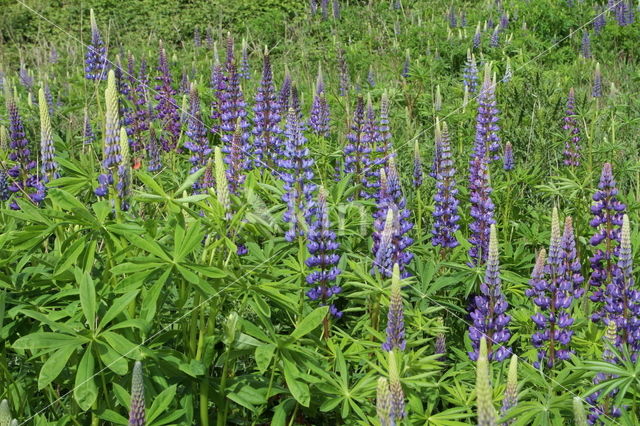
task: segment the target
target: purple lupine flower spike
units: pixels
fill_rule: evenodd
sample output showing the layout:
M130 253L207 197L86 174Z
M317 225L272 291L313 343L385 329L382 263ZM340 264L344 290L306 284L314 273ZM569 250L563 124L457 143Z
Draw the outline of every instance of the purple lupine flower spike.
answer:
M614 344L619 348L626 344L631 353L631 360L636 362L640 348L640 291L636 289L633 273L633 256L632 251L629 218L625 213L623 219L617 266L612 282L607 285L604 296L608 322L615 322L617 331L617 338Z
M468 88L468 92L472 94L477 93L478 79L478 69L476 63L475 57L470 50L467 50L467 59L463 71L463 82L464 86Z
M59 177L58 166L55 160L55 150L53 140L51 122L47 105L45 98L45 93L43 88L40 88L39 93L40 131L41 129L41 168L42 180L46 183L53 179L57 179Z
M220 130L220 122L222 113L220 109L226 88L226 84L223 66L220 63L217 46L217 42L214 42L213 47L213 62L210 79L210 86L214 95L210 107L211 112L210 117L213 121L211 128L211 133L218 133Z
M365 136L365 108L363 96L358 96L353 115L353 119L351 125L351 131L347 135L348 144L344 147L344 170L345 174L351 173L353 176L352 182L355 184L361 184L364 182L366 170L370 165L370 156L371 150L367 143Z
M513 170L514 166L514 160L512 144L508 141L505 145L503 155L503 168L505 171L509 171Z
M569 286L573 288L573 295L575 299L580 299L584 293L583 282L584 284L584 278L582 274L580 261L577 255L575 238L573 228L573 221L568 215L565 220L564 229L561 241L561 267L562 275L560 279L563 286Z
M117 167L122 162L120 147L120 125L118 108L119 104L114 71L110 70L108 74L107 83L107 88L105 91L105 118L106 122L105 127L105 133L103 151L102 172L98 177L99 186L94 191L98 197L108 197L110 190L114 183L114 174L116 173Z
M375 193L379 185L379 170L386 162L386 153L382 152L382 156L378 155L382 146L382 142L375 111L374 111L370 95L368 95L367 100L361 139L366 148L365 150L368 155L367 166L363 169L364 174L362 180L363 189L360 193L361 198L375 198Z
M91 43L89 44L85 59L85 77L90 80L103 80L107 78L107 67L108 63L107 58L107 51L103 41L95 19L94 11L91 8L90 12L91 34Z
M510 316L506 314L508 304L501 288L501 283L499 265L497 236L495 225L491 225L489 252L485 274L484 278L480 286L480 294L475 297L475 309L470 313L473 323L469 329L469 336L472 342L473 351L468 354L473 361L477 360L480 341L481 337L486 337L489 350L489 360L502 361L511 353L510 349L504 346L510 338L511 334L507 327L510 321Z
M285 69L283 83L279 92L278 98L280 107L280 113L281 117L285 117L288 112L290 103L292 80L287 66L285 64Z
M568 360L570 356L569 346L573 332L570 328L574 321L571 315L571 304L574 297L574 291L573 284L565 279L562 238L560 232L557 209L554 208L552 218L552 227L548 258L545 264L545 251L541 250L529 283L531 287L524 292L538 306L539 311L531 317L538 331L532 335L532 343L538 350L538 360L533 364L537 368L553 368L561 361Z
M614 404L614 399L620 390L616 387L608 393L603 395L602 389L592 393L584 399L590 405L588 419L589 424L605 424L600 417L603 416L612 420L621 417L622 413L620 408ZM618 359L607 345L615 345L617 340L617 330L615 321L609 321L607 329L603 339L605 342L605 346L602 357L604 361L613 364L618 364ZM609 373L601 372L596 374L593 380L593 384L597 385L603 382L618 377Z
M423 181L423 173L422 160L420 152L418 140L414 141L413 176L413 182L414 188L418 189L422 185Z
M325 21L328 19L328 10L329 0L321 0L321 6L322 20Z
M157 138L155 129L152 126L149 131L148 144L147 142L148 165L148 171L154 172L159 171L162 167L161 152L161 148L159 142Z
M459 202L457 198L458 190L456 186L455 174L456 172L450 149L448 131L446 123L442 124L441 130L439 120L436 120L436 139L438 146L439 157L438 162L435 166L436 192L434 199L435 208L433 213L434 219L432 234L433 235L432 242L433 246L438 246L442 249L454 248L459 245L455 233L459 228L458 222L460 218L458 211Z
M593 25L594 32L597 36L598 35L606 25L605 9L601 6L597 5L595 7L596 17L594 18Z
M413 239L407 235L414 225L409 221L411 214L406 207L406 199L402 192L399 175L393 157L390 157L386 168L380 169L380 183L377 201L377 207L374 215L374 226L372 251L376 260L371 273L378 272L387 277L391 277L391 266L395 263L399 264L402 279L410 275L405 269L412 259L414 255L408 251L408 247L413 243ZM384 240L389 237L389 244ZM391 216L388 211L392 211Z
M583 58L588 59L592 58L591 49L591 43L589 33L588 31L583 31L583 34L581 42L581 54Z
M302 131L297 113L291 108L287 116L285 131L285 148L283 157L279 159L278 164L283 170L280 176L284 182L284 194L282 198L287 204L287 210L282 219L291 225L285 236L286 241L293 241L299 236L305 236L306 226L309 222L314 208L313 196L316 186L312 181L314 176L313 171L314 162L306 145L307 141Z
M393 149L391 142L392 136L390 126L389 115L390 103L387 91L386 90L382 95L380 103L378 126L379 141L377 151L379 157L379 161L383 167L387 163L389 156L394 156Z
M248 56L248 47L246 39L242 38L242 42L241 59L239 73L242 78L246 80L250 80L250 66Z
M332 3L333 19L339 21L341 18L341 9L339 0L333 0Z
M156 106L156 115L162 124L162 132L160 138L162 148L166 153L176 149L181 129L180 116L176 102L174 98L176 91L172 86L172 77L169 68L166 52L160 40L158 70L160 74L156 79L159 84L155 87L156 93L155 98L158 102Z
M404 61L401 75L405 80L409 78L410 76L410 65L411 63L410 52L408 48L405 52L405 59Z
M58 63L59 59L59 55L57 50L55 46L53 45L51 45L49 55L49 61L51 64L55 64Z
M95 135L93 131L89 117L88 110L89 109L85 108L84 113L83 137L83 143L87 145L91 145L95 140Z
M404 313L403 300L401 290L400 269L397 263L393 265L391 287L389 301L389 306L386 331L386 340L382 345L382 349L387 352L395 350L404 351L406 346L404 322Z
M500 157L496 154L500 149L500 138L498 134L500 128L497 123L499 119L498 115L500 111L497 107L495 92L496 85L495 76L492 81L490 65L486 64L485 68L483 84L478 97L478 105L476 119L476 129L474 145L474 155L479 156L486 156L488 162L496 160Z
M490 38L490 41L489 46L493 48L499 47L500 43L500 27L496 26Z
M334 284L341 271L337 266L340 258L337 252L340 245L336 242L336 235L331 229L327 201L328 193L322 186L318 194L318 200L314 214L315 218L309 225L307 246L310 256L305 262L306 266L315 270L305 277L307 282L312 287L306 294L312 300L320 302L321 306L329 304L330 308L330 314L334 317L338 318L342 317L342 312L338 310L332 302L333 296L341 292L341 287ZM324 337L328 338L328 318L325 323Z
M457 16L454 8L453 5L449 7L448 14L449 27L453 29L457 27Z
M339 91L340 96L346 96L349 91L350 82L348 66L346 57L346 53L344 49L340 48L338 51L338 66L340 78L340 82Z
M316 87L316 89L312 104L309 121L309 126L314 134L323 137L328 137L330 129L330 112L328 103L325 96L324 82L321 68L319 66Z
M564 157L564 165L576 167L580 165L580 129L576 118L575 105L575 93L573 88L571 88L567 99L563 129L566 133L565 149L563 153Z
M129 210L130 206L131 184L132 186L131 177L131 164L129 156L129 145L128 136L125 128L122 126L120 134L120 144L121 160L117 170L117 181L116 188L120 205L120 210L125 211Z
M481 44L481 33L480 22L478 22L473 38L472 45L473 43L473 49L479 49L479 48Z
M22 86L24 87L30 92L33 87L34 83L34 80L30 72L23 63L21 63L19 71L19 80Z
M607 287L613 282L613 278L617 273L617 265L615 260L619 253L620 231L623 221L623 216L626 206L617 199L618 191L610 163L604 163L597 192L593 196L594 204L590 207L593 217L590 222L590 226L595 229L595 233L589 241L596 251L590 259L592 272L589 282L592 289L590 300L598 304L592 316L592 321L604 320L607 316L606 307L600 306L604 299L604 293Z
M131 402L129 416L129 426L145 426L146 424L144 388L142 366L141 361L136 361L133 368L132 377L131 398Z
M201 33L199 28L197 26L194 30L194 45L197 49L198 48L202 46Z
M469 225L470 233L469 242L473 245L469 250L469 255L472 265L479 266L485 263L487 259L489 247L490 226L496 223L493 214L495 206L492 201L491 194L492 190L490 186L487 162L485 156L477 156L471 160L470 171L470 192L471 210L470 214L474 221Z
M509 16L507 13L503 13L500 18L500 22L499 24L500 30L505 30L508 28L510 20L509 21Z
M269 55L267 49L265 48L262 77L260 84L255 96L253 125L254 145L255 149L254 153L255 157L254 161L261 167L269 168L273 170L275 166L282 149L282 131L280 128L281 117L280 112L280 105L277 99L274 86L271 65Z
M229 191L234 194L238 194L240 187L244 182L246 178L245 171L247 168L242 142L243 138L243 132L240 118L238 118L230 144L225 149L226 156L224 157L224 161L227 165L226 175L228 182Z
M54 101L52 93L48 84L44 82L44 88L43 86L44 93L44 97L45 105L47 106L48 110L50 116L53 116L55 111L54 110Z
M186 135L188 139L184 145L191 153L189 160L192 165L190 173L194 173L206 165L212 153L212 149L209 145L207 136L208 132L202 120L202 115L201 111L200 98L196 87L192 83L190 91L190 102L189 113L187 117L187 128ZM201 181L194 183L194 190L199 190L201 187Z
M594 74L592 90L592 97L597 98L603 97L602 96L602 76L599 63L596 63Z

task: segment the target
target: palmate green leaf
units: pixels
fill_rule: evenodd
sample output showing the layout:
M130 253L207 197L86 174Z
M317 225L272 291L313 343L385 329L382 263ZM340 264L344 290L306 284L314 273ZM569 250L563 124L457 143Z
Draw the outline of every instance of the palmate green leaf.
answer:
M85 238L80 238L67 247L56 265L53 274L55 277L67 271L74 265L78 258L83 252L86 248L87 243Z
M272 360L276 349L276 345L271 343L258 346L255 349L255 358L256 364L259 370L263 372L266 371Z
M135 246L167 262L171 263L172 261L170 257L166 253L160 245L156 242L152 240L143 238L135 234L128 233L124 236Z
M82 344L89 342L89 339L79 336L73 336L61 333L47 332L35 332L20 338L13 343L12 347L16 349L28 349L32 351L39 349L44 349L53 350L69 346L75 347Z
M135 299L139 292L139 290L134 290L114 300L111 306L105 314L100 321L98 328L100 330L104 328L108 323L114 319L125 309L129 306L131 302Z
M295 342L302 337L309 333L319 326L328 313L329 306L323 306L315 309L302 319L290 336Z
M100 334L100 338L105 342L111 346L116 352L125 357L136 359L140 358L139 350L140 352L139 346L133 343L123 336L119 334L112 331L105 331Z
M147 423L150 424L168 408L171 403L174 399L176 392L177 385L173 385L168 388L164 390L158 395L155 398L152 404L147 413Z
M94 330L96 326L96 309L97 303L94 283L88 271L83 272L76 268L75 272L76 280L79 284L79 292L82 309L86 320L90 329Z
M70 357L81 345L68 345L59 349L49 356L49 357L41 367L38 378L38 390L42 390L58 377L67 363Z
M92 345L89 345L85 351L77 369L73 394L74 394L74 398L82 411L87 411L93 404L97 398L98 394L97 387L94 379L95 361L92 352Z
M310 393L308 384L302 381L300 375L299 371L295 364L283 358L283 365L285 381L289 390L296 401L305 407L309 407L310 399Z
M109 422L109 424L122 425L128 425L129 423L128 419L121 415L111 410L108 409L98 414L98 418L105 421Z
M100 358L103 364L108 368L117 374L122 375L127 374L128 370L128 363L127 359L118 353L114 350L108 345L101 342L97 342L97 351Z

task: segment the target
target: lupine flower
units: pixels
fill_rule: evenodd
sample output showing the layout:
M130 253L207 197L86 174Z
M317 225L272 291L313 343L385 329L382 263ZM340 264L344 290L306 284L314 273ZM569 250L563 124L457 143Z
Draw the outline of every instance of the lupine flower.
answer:
M8 176L6 172L2 169L0 169L0 201L5 201L9 199L11 195L11 193L9 190Z
M290 109L292 109L296 115L298 119L301 130L304 131L306 130L306 123L303 116L302 109L302 105L298 89L296 85L292 83L291 90L291 105Z
M617 337L615 343L617 347L627 344L632 354L632 361L637 358L640 347L640 292L635 287L635 280L633 274L633 260L631 242L629 219L625 213L623 219L617 267L614 271L613 280L607 285L604 296L607 321L612 321L616 323Z
M471 259L471 264L477 266L484 264L487 259L489 247L490 226L496 222L493 217L494 207L491 197L492 190L489 181L489 174L485 157L477 156L471 160L470 171L470 183L469 181L471 208L470 214L474 221L469 226L471 234L468 241L473 245L469 250L469 255Z
M619 407L614 405L613 401L618 392L617 387L607 394L603 396L603 390L601 389L588 395L584 400L590 405L587 419L590 424L598 424L603 423L600 419L601 415L612 420L621 417L622 413ZM615 345L617 338L617 331L615 321L609 321L607 329L603 339L605 342L605 348L603 352L603 361L613 364L617 364L617 358L607 345ZM593 380L593 384L596 385L602 382L615 378L617 376L607 373L602 372L596 374Z
M433 213L434 219L432 234L433 235L432 242L433 246L440 246L442 249L453 248L459 245L454 233L459 229L458 222L460 218L458 211L458 207L459 203L457 199L458 190L456 186L455 174L456 172L450 149L448 131L446 123L443 123L441 130L439 120L436 120L436 127L437 163L434 163L433 177L436 179L436 193L434 197L435 208Z
M497 123L499 121L497 104L495 96L495 89L496 85L495 80L491 80L490 66L487 64L485 68L483 84L478 97L478 105L476 119L476 129L474 145L474 155L480 157L486 156L488 162L498 159L497 153L500 147L500 138L498 134L500 128Z
M588 59L592 58L591 49L591 45L589 33L588 31L583 31L583 34L581 44L581 54L583 58Z
M490 44L489 42L490 47L495 48L499 46L500 42L500 37L499 39L500 33L500 27L496 26L490 38Z
M577 397L573 397L573 402L574 426L586 426L588 425L587 421L587 417L581 397L575 396Z
M514 166L514 161L513 150L512 146L510 142L507 142L505 145L503 155L503 168L505 171L509 171L513 170Z
M147 101L149 89L149 81L147 73L147 66L145 60L141 60L137 79L135 76L135 65L133 55L129 54L128 61L128 73L129 83L132 88L127 97L133 106L130 117L130 124L127 128L132 153L137 153L144 148L144 140L145 132L149 129L150 125L149 121L152 115L151 109L147 106Z
M464 86L468 88L468 93L476 93L478 84L478 69L476 63L475 57L470 50L467 50L467 57L463 71L463 82Z
M369 68L367 76L367 82L371 88L375 87L376 83L375 78L375 73L374 73L372 65L370 65Z
M399 175L396 168L394 159L390 158L386 168L380 170L380 185L377 200L377 207L374 215L374 226L372 251L375 259L372 273L378 272L387 277L391 277L392 265L399 264L402 279L410 276L405 269L414 255L406 250L413 243L413 239L407 235L414 225L409 221L411 214L406 207L406 200L402 192Z
M442 108L442 97L440 87L439 85L436 85L436 89L434 99L434 110L439 112Z
M366 140L365 133L365 108L362 96L358 96L351 125L351 131L347 135L348 144L344 147L344 172L353 174L353 184L360 184L364 182L365 178L365 169L370 166L371 162L370 157L371 149Z
M472 342L473 352L468 353L472 360L477 360L480 341L482 337L486 337L489 344L489 359L496 361L502 361L510 354L510 349L502 345L508 342L511 334L507 327L510 321L510 316L506 314L508 304L501 288L501 283L499 265L497 236L495 225L492 225L488 256L484 279L480 285L480 294L475 297L475 308L470 315L473 321L469 329L469 336Z
M319 67L316 87L316 91L313 100L309 121L309 127L311 128L312 132L319 136L328 137L330 130L330 112L328 103L325 96L324 83L321 69Z
M479 345L479 353L477 357L476 370L476 392L477 422L478 426L497 426L497 414L493 402L493 392L491 382L491 377L489 359L489 354L486 337L482 335Z
M55 160L55 150L53 142L51 122L43 88L40 88L39 93L40 131L41 129L41 172L42 178L45 183L53 179L57 179L59 176L57 164Z
M322 20L325 21L328 19L328 5L329 0L321 0L321 6Z
M98 177L99 186L94 191L97 196L102 197L109 197L109 187L114 184L114 174L118 166L121 162L120 143L119 137L120 127L118 112L118 97L116 88L115 75L114 71L110 70L108 74L107 85L105 92L105 117L106 121L103 151L102 172Z
M625 2L621 0L616 3L615 8L615 17L617 22L619 26L625 26L631 23L627 20L629 13L628 6Z
M448 16L449 23L449 27L452 28L452 29L457 27L457 19L454 7L453 6L453 5L449 7Z
M420 152L419 145L417 139L414 143L414 147L413 178L413 182L414 188L418 188L422 185L423 181L423 173L422 160Z
M202 43L201 38L201 34L200 29L196 27L194 30L193 39L194 37L194 46L197 48L201 47Z
M594 32L597 36L598 35L606 25L605 9L602 7L598 5L595 6L596 17L594 18L593 25Z
M584 293L583 283L584 278L581 272L581 265L577 254L572 219L568 215L565 219L564 229L560 245L560 256L561 262L559 270L561 271L560 282L563 287L571 287L573 290L573 295L576 299L580 299Z
M575 93L573 88L571 88L567 99L563 129L567 133L566 135L565 148L563 153L564 157L564 165L576 167L580 165L580 129L576 120L575 103Z
M410 52L408 48L405 52L405 59L403 65L402 72L402 76L405 80L409 78L410 76L410 65L411 61L410 56Z
M231 141L228 147L223 147L222 152L226 154L224 160L227 165L226 177L228 181L229 190L234 194L238 194L240 187L244 182L246 178L245 171L247 167L242 145L243 135L242 129L239 118L238 120Z
M503 416L511 409L517 405L518 399L518 389L517 366L518 357L515 354L511 356L507 378L507 382L504 393L500 414ZM508 425L513 424L516 419L514 418L503 423L503 424Z
M629 1L626 8L627 15L626 16L626 21L628 25L633 24L635 21L635 11L637 7L634 1L633 0L629 0Z
M443 333L439 333L436 338L434 352L435 354L439 354L442 355L438 358L441 362L442 361L446 360L446 335Z
M592 97L597 98L602 97L602 76L599 63L596 63L594 74L592 92Z
M279 93L278 97L280 108L280 113L281 117L286 115L289 109L291 92L292 80L287 66L285 64L285 70L283 82L282 86Z
M184 145L191 153L189 160L193 165L189 173L194 173L206 165L212 151L207 138L208 132L202 120L200 101L197 89L192 83L190 93L190 102L189 113L187 119L187 128L186 135L189 139ZM195 190L200 189L200 181L193 184Z
M36 167L36 161L32 161L31 154L22 119L15 101L11 97L7 102L7 107L9 119L9 146L11 150L8 156L9 160L13 161L16 164L8 170L7 173L11 179L8 189L18 197L25 193L29 192L29 197L31 201L37 204L44 200L46 194L44 185L38 175L32 172ZM16 210L21 209L15 200L10 203L11 209Z
M539 311L531 317L538 331L532 335L532 340L534 347L538 348L538 361L533 364L537 368L543 367L552 368L560 361L568 360L570 356L569 347L573 333L570 328L575 320L571 317L571 304L574 297L573 282L564 279L565 272L563 268L564 264L562 257L561 237L557 214L557 209L554 208L552 220L552 230L549 251L549 258L545 260L545 253L544 249L540 251L529 283L531 287L524 292L538 306Z
M500 24L499 22L500 30L505 30L508 28L509 22L509 16L507 13L503 13L500 18Z
M228 165L232 161L239 162L235 165L241 164L243 168L248 169L251 167L251 159L253 155L253 147L249 142L248 123L247 119L246 104L239 79L240 78L233 57L233 42L229 40L227 44L226 85L225 89L221 94L220 112L221 112L220 122L221 140L223 144L223 152L227 154L226 160ZM237 144L235 155L238 158L231 159L230 156L233 142ZM240 140L234 142L233 140L238 132L238 127L240 130L239 134ZM229 176L230 185L235 188L236 182Z
M599 303L604 301L604 291L616 275L617 266L615 260L619 253L620 229L623 223L623 216L626 206L617 199L618 189L617 190L610 163L604 163L597 192L593 196L594 203L591 207L591 211L594 217L590 220L590 226L595 229L595 234L590 238L590 243L595 249L594 255L590 258L592 273L589 281L592 291L590 298L593 302ZM603 307L597 307L591 319L597 321L606 317L606 313Z
M270 60L268 53L265 48L262 78L256 94L254 106L253 130L255 151L255 162L261 166L273 169L282 148L282 131L279 126L281 121L280 106L276 96L273 80Z
M341 12L339 0L333 0L332 3L332 7L334 20L340 20L341 16Z
M33 87L34 83L34 79L29 71L23 63L21 63L19 70L19 80L22 86L26 88L30 92Z
M155 130L152 126L149 131L149 137L147 146L148 162L148 171L154 172L158 171L162 168L161 155L161 148L158 141Z
M229 183L227 179L228 172L225 168L225 166L222 152L220 147L215 147L214 153L215 167L215 174L216 194L217 200L224 209L226 213L225 217L227 220L231 218L231 211L230 190Z
M95 140L95 135L92 128L91 123L89 119L88 110L86 107L84 111L83 139L83 143L87 145L91 145Z
M338 51L338 66L340 78L340 83L339 90L340 96L345 96L348 94L350 82L349 75L348 66L346 56L346 52L341 47Z
M400 375L398 369L395 353L393 350L388 352L389 383L390 399L390 415L391 425L399 424L401 420L406 416L404 394L400 380Z
M401 292L401 287L399 266L396 262L393 267L391 287L389 301L389 306L386 333L386 340L382 345L382 349L388 352L393 350L404 351L406 344L404 325L404 313L403 300Z
M240 77L246 80L250 80L250 66L248 56L248 48L246 39L243 38L242 41L241 60L239 69L239 73Z
M376 395L376 413L381 426L392 426L392 420L390 419L391 405L391 397L388 380L384 377L380 377L377 382Z
M161 41L160 45L158 70L161 74L155 79L160 83L154 88L157 92L155 98L158 102L156 106L156 115L162 124L162 132L160 138L162 148L166 153L175 150L180 134L181 128L180 117L177 104L174 98L176 92L172 85L172 77L170 72L165 50Z
M311 15L315 15L317 12L318 5L317 4L317 0L309 0L309 4L310 10Z
M206 43L208 48L212 48L214 44L213 37L213 32L211 27L209 25L206 29L205 36Z
M507 83L512 79L513 75L513 71L510 58L507 58L507 60L505 68L505 72L501 81L504 83Z
M120 202L120 210L128 212L130 205L129 201L131 192L131 165L129 155L129 147L128 136L125 128L122 126L120 134L120 145L121 161L118 166L117 175L117 180L116 189L118 194L118 198Z
M480 22L478 22L475 33L474 34L472 44L473 42L473 49L477 49L480 47L481 43L481 35Z
M296 237L305 235L305 227L312 215L314 206L312 196L317 186L312 182L314 176L313 171L314 162L306 145L307 141L301 129L298 117L294 110L290 108L287 118L285 130L285 148L283 158L279 159L278 164L283 170L280 176L284 182L284 194L282 198L287 204L287 210L282 218L291 226L284 236L288 241L294 241Z
M49 56L49 62L52 64L56 64L59 60L59 55L57 50L54 45L51 45Z
M310 224L307 239L307 246L310 256L305 262L306 266L315 270L306 276L306 282L313 287L306 294L311 300L319 301L321 306L329 304L330 308L330 314L338 319L343 315L330 300L335 295L341 292L341 288L333 284L341 272L336 266L340 257L336 252L339 247L335 234L331 229L327 204L327 191L321 186L318 195L318 200L314 214L315 218ZM325 323L324 337L328 337L328 319Z
M389 113L390 103L388 94L385 90L381 96L378 125L378 133L379 141L377 149L378 156L378 160L381 165L385 165L389 157L394 156L393 149L391 143L392 136L390 129Z
M373 107L370 95L368 94L362 131L361 140L365 146L368 158L366 166L363 171L364 176L361 182L364 188L359 194L364 198L375 198L375 194L370 193L370 191L376 192L379 185L379 170L386 162L385 154L382 149L380 132ZM382 156L377 154L383 152Z
M181 78L179 86L179 92L183 94L188 94L190 89L190 84L187 71L184 68L182 71Z
M144 388L142 366L141 361L136 361L133 369L132 376L131 399L129 418L129 426L145 426L146 424Z
M463 28L466 27L467 23L467 20L465 11L464 10L460 12L459 26Z
M54 100L49 85L45 82L43 87L44 93L44 102L47 107L50 116L54 115ZM39 99L39 103L42 102Z
M107 52L95 19L94 11L91 8L90 12L91 38L91 42L88 47L85 58L85 77L90 80L104 80L106 77L108 60L107 59Z

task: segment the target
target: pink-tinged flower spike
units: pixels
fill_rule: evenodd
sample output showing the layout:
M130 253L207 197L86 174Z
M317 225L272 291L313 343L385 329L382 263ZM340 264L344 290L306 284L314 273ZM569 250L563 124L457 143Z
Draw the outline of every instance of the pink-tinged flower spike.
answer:
M388 352L393 350L404 351L406 344L404 322L404 313L403 300L401 290L401 284L399 266L396 262L393 266L391 287L389 301L389 306L386 333L386 340L382 345L382 349Z
M432 233L433 236L432 241L433 246L439 246L443 249L458 247L459 243L454 233L460 228L458 222L460 218L458 211L459 202L457 198L458 190L456 186L455 174L456 172L450 149L448 131L446 123L442 122L442 129L441 131L439 119L436 119L436 140L438 156L438 163L434 165L434 176L436 180L436 192L434 196L434 202L435 206L433 214L434 218L434 223Z
M593 217L590 222L590 226L595 229L595 234L590 238L590 243L596 250L590 259L592 272L589 282L592 289L591 300L598 304L595 308L592 317L593 322L606 318L607 314L603 306L599 306L604 300L604 291L616 275L617 264L616 259L619 253L620 231L623 221L623 216L626 206L617 199L618 191L610 163L604 163L597 192L593 196L594 204L590 207Z
M508 306L505 296L502 292L499 265L497 236L495 225L492 225L488 256L485 275L480 287L480 295L475 296L475 309L470 315L473 321L469 329L469 336L472 342L473 352L468 353L472 360L478 360L478 354L481 338L487 338L489 350L488 356L490 360L502 361L511 353L510 349L503 345L510 339L511 334L507 327L511 318L506 313Z
M315 94L314 96L311 110L308 124L312 132L321 137L328 137L330 129L330 114L329 105L326 99L325 93L324 82L321 68L319 66Z
M103 41L95 19L94 11L91 8L90 13L91 37L91 44L89 44L85 59L85 77L90 80L106 80L108 63L107 58L107 51Z
M129 426L145 426L146 424L144 388L142 367L142 363L136 360L132 374L131 399L129 418Z
M263 64L263 69L262 78L256 94L254 106L253 130L255 151L254 150L255 161L259 166L274 169L277 159L281 153L282 147L282 131L280 128L281 117L280 112L280 106L276 96L271 67L270 58L267 49L265 48Z
M567 98L563 129L566 134L564 154L564 165L576 167L580 165L580 129L576 118L575 105L575 93L572 87Z
M46 183L53 179L57 179L59 176L57 164L55 160L55 148L53 142L51 122L43 88L40 88L39 93L39 103L41 138L41 172L42 180Z
M172 85L172 78L165 50L160 40L158 70L160 74L156 79L158 83L155 88L157 92L154 98L158 101L156 107L156 116L162 124L162 132L160 138L162 149L166 152L175 151L181 130L180 116L176 102L174 98L176 92Z

